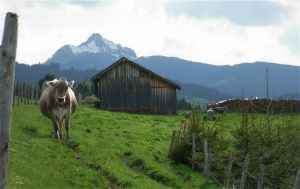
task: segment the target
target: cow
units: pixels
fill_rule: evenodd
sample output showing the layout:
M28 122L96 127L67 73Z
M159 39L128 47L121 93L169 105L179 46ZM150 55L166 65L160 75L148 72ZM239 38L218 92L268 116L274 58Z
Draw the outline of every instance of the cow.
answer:
M68 82L66 78L58 78L60 79L55 79L51 81L46 81L43 86L43 91L40 100L40 112L47 117L52 120L53 128L53 134L54 138L59 139L63 138L62 131L62 125L64 124L66 131L66 140L68 144L70 141L70 123L71 115L75 112L77 105L77 101L74 93L72 89L73 85L74 85L74 81Z

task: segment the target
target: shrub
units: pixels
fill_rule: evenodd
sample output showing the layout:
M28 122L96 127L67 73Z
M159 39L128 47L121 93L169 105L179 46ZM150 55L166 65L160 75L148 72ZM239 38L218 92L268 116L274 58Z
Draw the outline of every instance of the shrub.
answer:
M234 145L236 157L239 161L243 160L246 154L250 154L250 170L255 173L259 168L259 164L264 164L266 167L265 174L266 180L275 185L279 186L279 188L287 188L288 184L291 185L295 173L300 164L300 135L299 126L293 118L294 116L277 118L277 122L271 121L269 116L257 118L255 115L250 116L246 113L243 113L241 125L233 134L236 139ZM250 181L249 185L255 185L255 183Z
M88 96L84 98L84 101L83 99L81 103L84 104L94 104L96 102L100 101L99 98L98 98L94 95L90 95L92 96Z
M226 152L228 148L228 143L225 139L221 129L219 129L218 122L213 126L209 126L206 120L204 120L200 112L196 110L192 110L188 120L188 127L185 139L183 141L179 141L179 138L177 138L171 157L176 163L181 163L188 162L188 158L192 158L192 134L195 133L196 149L196 159L199 161L203 161L204 157L203 150L203 139L207 139L209 143L209 147L211 151L214 155L214 159L221 159L228 155ZM221 169L219 165L215 163L215 169ZM223 171L222 174L223 176Z

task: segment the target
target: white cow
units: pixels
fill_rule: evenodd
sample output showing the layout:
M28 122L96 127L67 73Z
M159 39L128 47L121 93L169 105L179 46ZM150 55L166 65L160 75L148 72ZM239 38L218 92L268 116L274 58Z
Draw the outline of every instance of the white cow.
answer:
M59 80L55 79L52 81L46 81L44 87L40 100L40 109L43 114L47 117L52 120L53 124L54 133L54 137L59 139L63 137L62 134L62 126L64 122L66 132L66 138L67 142L70 142L70 136L69 132L70 128L70 123L71 115L75 112L77 105L77 101L74 93L72 89L74 81L68 82L66 78L60 78Z

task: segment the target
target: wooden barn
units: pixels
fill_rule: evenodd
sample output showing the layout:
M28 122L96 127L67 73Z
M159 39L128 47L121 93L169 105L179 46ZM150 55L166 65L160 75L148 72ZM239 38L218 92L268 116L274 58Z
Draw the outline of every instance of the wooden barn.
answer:
M95 104L100 108L116 111L121 111L148 114L176 114L176 89L181 90L180 86L173 82L151 71L128 59L123 57L90 79L94 82L96 95L100 100L99 104Z

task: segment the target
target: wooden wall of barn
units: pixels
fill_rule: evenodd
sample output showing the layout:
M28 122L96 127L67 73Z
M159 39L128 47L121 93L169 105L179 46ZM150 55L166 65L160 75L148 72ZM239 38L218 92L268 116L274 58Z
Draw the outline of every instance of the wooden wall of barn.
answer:
M159 78L155 77L150 73L140 69L132 64L127 62L123 62L112 68L96 80L96 93L100 101L100 108L118 111L122 111L140 113L172 114L176 114L176 88L165 81L164 81Z

